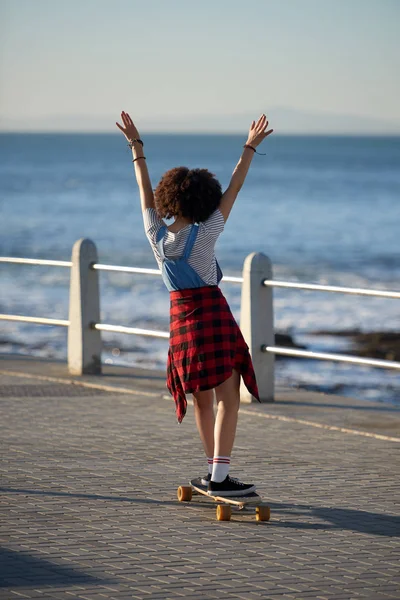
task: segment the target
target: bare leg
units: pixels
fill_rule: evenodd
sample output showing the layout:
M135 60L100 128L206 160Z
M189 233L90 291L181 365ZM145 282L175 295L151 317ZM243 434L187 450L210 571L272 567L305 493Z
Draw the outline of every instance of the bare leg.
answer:
M214 433L215 419L213 403L214 405L214 389L193 393L194 401L194 408L197 427L207 457L213 457L214 453Z
M239 391L240 383L240 376L237 371L233 370L230 378L215 388L216 397L218 406L214 431L214 439L215 443L214 456L230 456L232 450L235 437L238 417L238 412L240 401L240 395Z

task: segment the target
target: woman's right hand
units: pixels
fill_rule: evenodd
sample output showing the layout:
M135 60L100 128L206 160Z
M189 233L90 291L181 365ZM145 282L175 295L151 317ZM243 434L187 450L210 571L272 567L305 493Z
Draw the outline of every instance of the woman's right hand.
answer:
M255 148L269 135L273 132L273 129L267 130L268 126L267 116L263 114L260 117L257 122L253 121L250 127L248 138L246 144L254 147Z
M128 142L129 142L135 139L139 139L139 133L132 120L129 114L122 110L121 114L121 118L123 122L124 126L123 128L117 121L116 124L117 126L122 132L125 136Z

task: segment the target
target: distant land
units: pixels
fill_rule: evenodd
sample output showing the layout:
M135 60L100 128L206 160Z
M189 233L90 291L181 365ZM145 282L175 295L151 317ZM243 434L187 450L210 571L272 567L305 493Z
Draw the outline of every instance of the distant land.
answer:
M247 110L243 113L211 115L207 114L145 116L130 114L137 122L138 127L142 132L174 133L243 133L253 118L257 118L262 110L266 112L276 133L286 134L337 135L400 135L400 121L361 115L350 115L308 111L285 107L270 108L266 107L259 107L252 112ZM91 115L53 115L37 117L0 118L0 132L77 132L104 133L117 131L114 122L119 119L119 107L116 114L95 116ZM129 105L120 108L129 111Z

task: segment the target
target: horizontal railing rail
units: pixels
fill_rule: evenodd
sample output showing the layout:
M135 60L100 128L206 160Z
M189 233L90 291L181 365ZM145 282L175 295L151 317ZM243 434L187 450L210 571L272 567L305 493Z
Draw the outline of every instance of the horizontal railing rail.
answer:
M341 293L389 298L400 299L400 292L388 290L380 290L361 288L351 288L347 287L295 282L264 279L262 283L264 286L271 287L289 288L302 290ZM93 264L91 268L101 271L108 271L154 275L161 276L161 271L157 269L134 267L127 267L114 265L100 264ZM227 276L223 276L222 281L232 283L243 283L243 277Z
M261 350L276 355L280 355L325 360L358 364L371 366L381 368L388 368L400 370L400 362L387 360L388 359L374 359L359 357L352 355L330 353L310 351L276 346L262 346Z
M161 276L161 271L158 269L145 268L135 267L128 267L124 266L112 265L100 264L96 263L91 265L92 270L115 272L131 273L140 274L146 274L150 275Z
M271 262L264 255L254 253L246 259L242 277L224 276L222 282L242 284L241 326L255 365L256 374L261 373L262 382L259 386L262 396L268 399L273 399L274 374L273 358L277 355L290 357L326 360L382 368L400 370L400 362L389 360L359 357L352 355L311 351L278 346L274 344L272 289L276 288L346 294L391 299L400 299L400 291L373 289L273 280ZM85 368L85 360L97 361L96 369L99 369L101 345L100 331L169 339L169 332L110 324L100 322L97 272L115 272L142 275L161 276L161 271L157 269L104 264L98 262L96 246L89 240L81 240L74 245L72 260L68 261L11 257L0 257L0 263L71 268L70 299L70 316L69 320L6 314L0 314L0 320L30 323L44 325L68 327L68 362L72 373L94 372ZM73 366L75 354L79 355L79 367ZM261 360L262 355L268 362L267 368ZM77 344L83 347L79 350L73 350Z
M69 261L51 260L43 259L31 259L27 258L7 257L0 257L0 262L6 263L17 264L24 264L35 265L48 266L71 267L73 262Z
M262 283L267 287L272 287L289 288L302 290L315 291L339 293L358 295L371 296L389 298L400 299L400 292L387 290L378 290L362 288L353 288L337 286L333 286L318 284L299 283L265 279Z
M171 335L167 332L137 328L107 324L93 323L92 328L99 331L104 331L121 333L128 334L148 336L168 339Z
M25 316L5 314L0 314L0 320L12 321L21 322L34 323L43 325L60 326L68 327L71 321L67 320L35 317Z
M155 269L135 267L127 267L115 265L98 264L94 264L90 266L92 269L101 271L120 272L142 274L146 274L150 275L161 276L161 272L159 269ZM235 283L242 283L244 278L240 277L228 276L223 276L222 281L226 282Z

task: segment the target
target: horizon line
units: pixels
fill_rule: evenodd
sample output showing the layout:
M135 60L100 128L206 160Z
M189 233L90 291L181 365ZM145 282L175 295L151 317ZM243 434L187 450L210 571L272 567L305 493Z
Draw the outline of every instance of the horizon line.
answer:
M287 130L282 132L274 131L272 135L282 137L294 136L323 137L400 137L400 130L392 133L385 131L340 131L336 132L328 131L314 131L310 132L302 131L293 131ZM118 135L118 132L104 130L52 129L25 130L21 129L0 129L0 135L7 134L27 135L62 134L71 135L69 134L94 135ZM244 135L243 132L235 131L226 131L170 130L149 130L143 129L141 135L188 135L207 136L211 135L220 136L239 136Z

